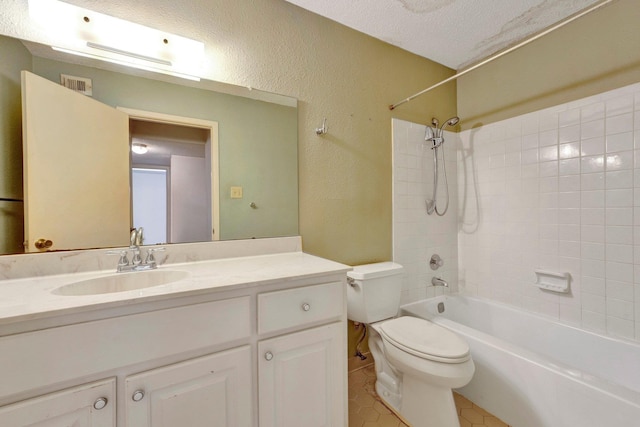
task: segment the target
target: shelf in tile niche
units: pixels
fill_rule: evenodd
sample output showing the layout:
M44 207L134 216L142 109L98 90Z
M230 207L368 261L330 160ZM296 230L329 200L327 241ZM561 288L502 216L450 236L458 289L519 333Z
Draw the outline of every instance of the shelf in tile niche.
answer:
M536 278L536 286L544 290L560 293L568 293L571 279L571 275L567 272L561 273L539 270L535 270Z

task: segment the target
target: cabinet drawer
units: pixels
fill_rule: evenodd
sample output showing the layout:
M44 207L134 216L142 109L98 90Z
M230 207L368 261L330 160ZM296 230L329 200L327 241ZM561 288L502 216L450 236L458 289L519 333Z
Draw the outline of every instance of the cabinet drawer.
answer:
M242 339L248 339L251 334L250 296L210 302L66 326L4 337L0 338L0 353L2 360L0 367L0 398L42 387L122 367Z
M259 294L258 299L258 332L262 334L299 326L303 326L315 322L337 318L343 314L344 308L344 286L342 282L330 283Z

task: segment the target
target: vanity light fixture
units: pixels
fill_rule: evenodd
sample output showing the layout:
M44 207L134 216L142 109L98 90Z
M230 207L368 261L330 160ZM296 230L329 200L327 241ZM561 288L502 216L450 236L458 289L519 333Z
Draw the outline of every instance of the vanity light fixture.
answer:
M132 152L138 154L144 154L148 152L148 148L146 144L138 143L133 143L131 149Z
M204 43L89 10L55 0L29 0L29 11L31 18L47 32L48 43L55 50L95 59L194 80L199 80L204 54Z

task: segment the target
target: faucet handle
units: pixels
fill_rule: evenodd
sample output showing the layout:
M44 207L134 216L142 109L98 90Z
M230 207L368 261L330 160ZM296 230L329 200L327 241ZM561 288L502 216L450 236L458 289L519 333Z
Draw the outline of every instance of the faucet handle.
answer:
M127 257L127 250L110 250L106 252L109 255L119 255L120 257L119 261L118 262L118 267L122 267L127 266L129 265L129 261Z
M430 262L430 268L433 270L437 270L438 268L443 266L444 262L441 257L437 254L435 254L431 257Z
M142 259L140 253L141 252L139 247L134 245L129 247L129 252L130 250L133 254L131 262L134 265L138 265L142 263Z
M167 249L164 247L158 247L156 248L151 248L147 250L147 255L145 260L145 264L151 265L155 265L156 261L154 256L154 252L159 252L164 251Z

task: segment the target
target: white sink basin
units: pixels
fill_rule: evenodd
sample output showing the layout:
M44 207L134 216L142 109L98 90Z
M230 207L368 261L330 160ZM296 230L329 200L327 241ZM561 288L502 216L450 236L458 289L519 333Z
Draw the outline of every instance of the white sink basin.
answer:
M120 273L71 283L55 289L51 292L58 295L71 296L92 295L136 290L170 283L185 279L189 277L189 273L184 271L170 270L151 270L149 271L144 271L125 273Z

